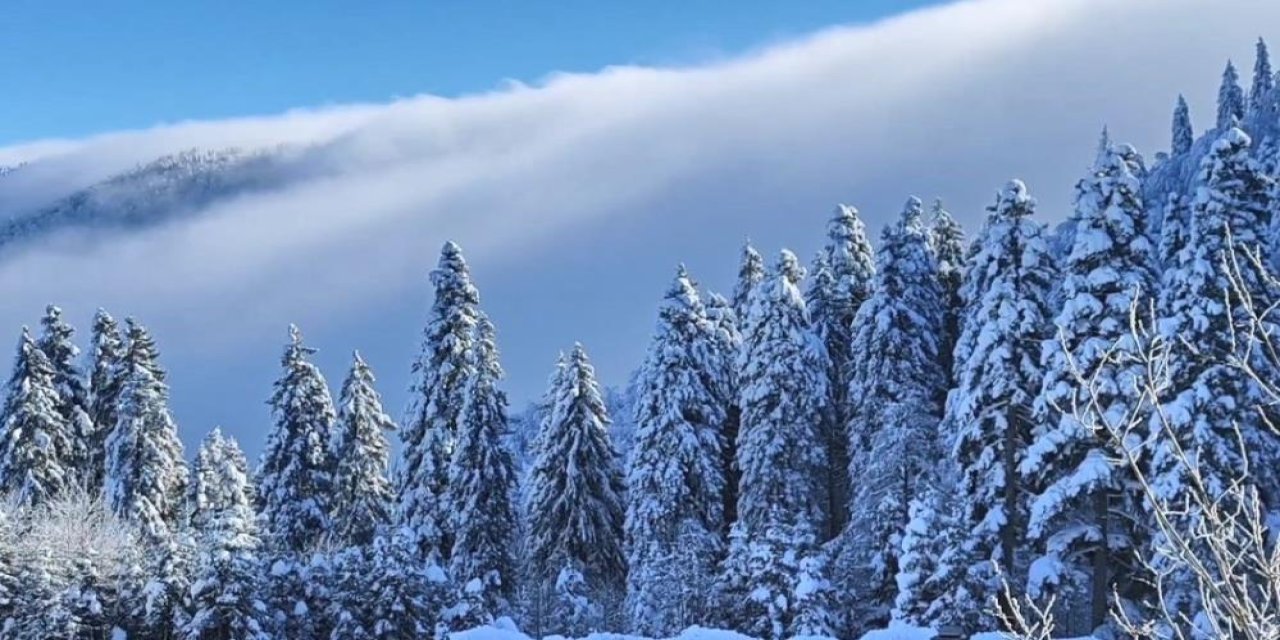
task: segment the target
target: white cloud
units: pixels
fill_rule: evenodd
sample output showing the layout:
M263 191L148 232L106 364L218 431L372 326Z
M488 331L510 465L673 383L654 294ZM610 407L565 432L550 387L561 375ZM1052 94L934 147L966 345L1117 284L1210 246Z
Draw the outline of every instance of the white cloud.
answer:
M492 93L449 100L431 97L214 122L196 122L0 149L0 165L30 159L30 167L0 182L0 202L23 206L182 148L308 144L307 160L333 170L275 191L221 202L194 221L114 239L86 253L40 249L0 264L0 328L31 320L47 299L63 302L81 317L100 304L152 321L191 380L224 381L252 361L262 379L271 376L261 349L278 341L282 324L294 319L334 344L382 351L388 394L397 399L427 293L423 278L444 238L456 238L466 249L500 329L516 396L532 393L556 350L575 337L594 349L605 374L616 382L643 347L656 299L675 261L685 260L710 283L726 288L744 235L770 250L785 244L806 253L817 247L826 213L837 200L857 204L876 229L892 217L907 194L941 195L972 229L997 186L1015 174L1026 179L1047 217L1060 217L1102 124L1151 155L1166 144L1168 113L1178 92L1187 91L1198 126L1209 123L1216 77L1227 55L1248 69L1258 25L1278 24L1280 5L1239 0L1208 5L1190 0L1042 0L976 0L908 14L873 25L834 29L707 66L665 69L618 67L591 74L557 75L538 87L515 85Z

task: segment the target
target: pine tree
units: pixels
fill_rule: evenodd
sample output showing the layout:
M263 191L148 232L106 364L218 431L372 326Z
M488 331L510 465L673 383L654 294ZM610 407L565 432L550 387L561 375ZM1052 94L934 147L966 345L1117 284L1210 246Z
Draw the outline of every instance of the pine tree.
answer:
M1188 107L1184 97L1179 94L1173 115L1172 126L1172 132L1171 153L1176 156L1188 153L1191 149L1194 139L1193 130Z
M902 621L915 626L928 626L930 621L926 619L929 606L943 595L932 590L930 580L937 571L938 554L943 550L936 545L936 539L940 532L939 511L942 507L937 487L929 487L911 500L908 510L909 518L901 537L898 554L898 568L895 578L897 590L891 616L893 620Z
M512 454L506 443L507 426L507 397L497 386L503 375L496 344L495 330L489 319L481 317L477 324L471 365L472 374L462 388L463 398L458 418L458 442L449 471L448 502L453 510L452 530L455 536L450 565L450 575L462 589L468 621L474 625L487 623L510 610L510 602L515 593L516 567L512 551L516 534L516 512L513 502L518 483Z
M742 475L739 488L738 519L732 529L730 547L718 589L727 626L743 632L773 638L781 637L796 618L795 591L800 575L798 561L816 554L816 532L824 523L824 508L812 498L823 493L821 470L826 467L825 451L811 443L821 442L819 429L827 393L827 364L823 346L810 329L806 305L797 288L795 274L802 271L793 253L784 250L774 268L752 293L738 365L742 422L738 440L738 460Z
M943 294L943 304L947 317L947 333L944 341L943 366L948 375L951 370L950 359L952 347L959 333L958 325L961 302L959 294L963 279L966 262L966 243L964 231L960 225L944 207L941 199L935 199L932 209L928 233L929 245L935 257L938 273L938 278Z
M235 441L224 437L216 428L203 442L193 469L192 493L201 514L201 527L197 532L199 554L190 593L191 617L180 631L187 640L218 640L237 638L267 640L268 636L263 604L258 601L260 544L246 460Z
M336 415L325 379L318 368L307 359L315 350L303 345L301 331L290 325L290 340L281 359L282 373L274 385L274 392L270 401L274 423L273 430L269 435L258 471L257 504L262 516L266 537L274 551L287 553L302 553L311 549L331 531L331 511L335 463L332 456L331 441Z
M381 398L374 387L375 378L368 364L355 351L350 371L340 391L336 430L332 442L334 467L332 514L332 531L336 542L341 545L368 545L381 528L390 523L394 494L388 476L390 449L387 434L395 431L396 425L383 409Z
M472 375L470 362L474 330L479 318L479 295L471 280L469 270L458 245L448 241L443 247L437 268L431 274L435 295L420 355L413 368L414 381L409 417L402 434L404 445L396 476L400 524L414 532L419 548L425 556L446 559L451 541L448 519L449 509L442 504L447 488L449 464L457 435L463 387Z
M875 273L874 256L863 224L854 206L838 205L828 223L827 243L815 262L806 298L813 328L825 346L829 363L827 388L830 395L828 400L829 410L825 412L822 437L828 452L828 466L823 472L828 503L825 507L829 515L826 538L834 537L848 519L847 508L849 489L847 474L850 453L847 448L845 425L849 417L849 401L847 396L851 365L850 345L853 335L854 318L861 306L871 295Z
M4 406L0 418L0 493L22 505L39 505L66 492L74 483L74 468L70 466L73 436L64 416L59 410L61 401L56 384L56 371L43 351L38 347L24 326L19 342L13 372L8 384Z
M716 328L710 322L692 282L681 265L659 309L657 326L637 379L636 432L627 479L628 609L633 630L654 637L672 635L703 619L705 590L694 594L671 581L677 568L670 564L678 560L694 563L679 568L688 582L707 585L721 551L723 475L720 435L726 407L718 401L715 373L708 365L715 352Z
M736 364L742 341L738 317L728 300L716 293L708 293L705 308L707 318L713 328L707 367L713 379L711 386L718 404L724 408L725 415L720 434L721 458L721 472L723 476L722 509L724 527L721 538L727 536L728 530L737 517L737 491L740 479L740 473L737 466L736 443L740 428L741 414L738 397L738 380Z
M1256 44L1256 55L1251 88L1249 94L1249 107L1251 112L1261 114L1268 110L1268 102L1274 83L1267 45L1263 39L1259 38Z
M1028 591L1042 598L1046 590L1064 589L1091 594L1088 632L1107 621L1114 590L1131 597L1139 575L1136 552L1142 536L1142 488L1126 465L1108 463L1122 456L1103 427L1128 414L1140 401L1136 382L1144 375L1130 323L1135 308L1141 318L1142 302L1155 292L1155 252L1150 243L1140 181L1141 159L1130 145L1111 146L1099 171L1081 183L1075 205L1079 222L1073 247L1062 266L1060 295L1064 303L1055 321L1057 335L1046 342L1043 351L1044 380L1035 405L1035 420L1040 426L1020 465L1021 477L1035 494L1029 509L1028 531L1038 557ZM1086 388L1078 380L1090 380Z
M127 318L128 348L123 362L118 420L107 441L106 499L111 511L123 521L137 528L148 550L146 565L147 583L142 592L136 615L151 633L181 622L182 595L187 587L187 554L189 549L184 538L184 499L187 488L187 469L176 425L168 407L168 389L153 340L142 325Z
M748 240L744 245L737 280L732 296L733 310L739 319L746 317L751 292L764 276L764 266L762 257Z
M858 313L851 351L855 357L848 396L853 400L848 430L853 460L848 472L856 489L850 505L853 542L844 549L870 574L839 590L852 598L845 610L856 610L859 620L852 621L852 627L866 629L885 624L896 595L899 540L909 520L908 508L918 489L930 483L929 474L938 456L938 427L948 380L941 366L942 337L946 318L936 264L922 220L922 202L915 197L908 199L899 222L885 229L879 253L875 292Z
M999 194L992 213L978 241L979 247L970 265L962 291L966 307L955 363L957 386L948 399L944 425L959 464L961 492L969 497L962 522L968 533L964 545L973 563L968 591L985 606L1002 592L990 565L994 561L1015 584L1026 568L1019 554L1026 524L1026 490L1019 481L1018 468L1032 434L1032 402L1039 390L1041 378L1041 342L1046 336L1050 313L1048 299L1056 277L1043 226L1031 219L1035 204L1020 181L1013 180Z
M1235 127L1224 132L1201 163L1201 183L1192 206L1190 243L1180 252L1178 270L1167 275L1160 299L1159 333L1174 344L1191 346L1177 348L1169 364L1169 389L1152 421L1151 484L1159 500L1175 506L1185 504L1189 471L1176 451L1180 448L1192 455L1205 490L1214 499L1225 495L1230 482L1239 478L1241 469L1251 468L1250 480L1266 493L1273 476L1274 439L1260 429L1254 407L1257 391L1244 372L1228 363L1239 354L1233 336L1233 317L1238 317L1238 301L1222 268L1232 256L1257 245L1265 214L1265 195L1271 186L1249 154L1250 138ZM1176 573L1166 580L1166 606L1178 614L1195 615L1198 597L1193 579ZM1245 265L1242 277L1249 294L1261 294L1259 276ZM1152 543L1158 569L1168 563L1158 552L1162 540L1158 534ZM1259 457L1250 467L1244 458L1237 435L1237 427L1246 451ZM1194 510L1184 516L1194 521Z
M117 420L117 414L122 382L122 373L125 344L117 322L105 310L99 309L95 316L91 337L89 388L89 416L92 429L85 441L86 455L86 487L91 491L99 491L105 482L107 450L106 441Z
M944 625L956 625L966 629L979 628L979 619L990 610L990 604L970 590L969 571L975 563L969 548L963 543L970 532L964 520L967 508L958 480L959 470L951 460L944 460L937 471L939 479L921 499L925 506L918 514L919 521L914 520L903 540L904 553L900 574L900 593L895 605L895 618L934 628ZM917 545L908 545L914 535L920 535L921 530L926 533L914 540ZM918 573L914 580L906 576L914 571ZM914 552L908 552L909 546L916 547ZM905 577L908 586L901 586Z
M729 551L717 590L723 600L721 614L725 625L747 635L772 640L805 635L834 636L830 588L825 576L826 568L811 525L805 522L787 523L787 516L772 507L757 531L749 533L741 522L735 524L731 533Z
M1245 100L1243 91L1239 84L1237 72L1232 62L1228 61L1223 74L1218 96L1216 127L1219 133L1223 133L1238 125L1244 120Z
M168 387L158 375L159 367L154 342L142 325L128 318L128 346L122 368L122 383L117 423L109 436L107 444L107 500L113 512L120 518L137 526L151 542L168 541L175 535L181 522L183 497L186 489L187 470L177 429L168 407Z
M823 523L825 515L822 505L815 504L811 496L822 493L817 479L826 462L823 450L809 445L821 441L817 431L827 395L825 378L826 362L824 350L811 331L806 306L790 274L801 270L793 253L784 250L778 262L753 295L743 334L743 348L738 359L740 404L743 413L738 442L738 456L741 476L738 511L739 520L751 530L763 523L772 505L793 522L803 521L816 527Z
M624 488L616 453L606 431L610 422L591 366L582 345L575 345L554 380L556 386L547 394L552 403L535 445L535 463L530 473L526 516L529 520L528 555L540 580L554 581L563 567L569 565L580 571L595 602L621 590L626 576L626 564L623 552L624 509L622 499Z
M54 370L54 383L59 397L58 410L67 425L70 446L66 463L71 476L67 480L78 485L90 486L92 462L90 456L95 455L88 446L95 429L88 412L89 402L85 379L77 363L80 350L73 342L74 330L63 318L61 308L49 304L41 321L43 331L37 343L48 359Z
M421 562L418 558L418 547L416 541L398 535L376 538L372 550L372 583L367 593L368 601L373 604L369 612L374 639L393 640L401 638L441 637L441 620L445 595L446 579L444 571L437 564Z

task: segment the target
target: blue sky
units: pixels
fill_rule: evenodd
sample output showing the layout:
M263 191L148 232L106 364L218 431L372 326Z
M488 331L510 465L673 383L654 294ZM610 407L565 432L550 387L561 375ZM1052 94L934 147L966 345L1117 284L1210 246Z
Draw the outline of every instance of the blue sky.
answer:
M555 71L585 72L616 64L669 65L701 62L798 36L828 25L864 21L928 4L922 0L808 0L788 3L780 0L617 2L585 0L528 1L392 0L374 2L281 0L249 2L122 0L117 2L8 0L0 21L0 93L0 145L41 138L71 137L182 120L274 113L297 107L379 101L422 93L450 96L493 89L506 79L536 81Z

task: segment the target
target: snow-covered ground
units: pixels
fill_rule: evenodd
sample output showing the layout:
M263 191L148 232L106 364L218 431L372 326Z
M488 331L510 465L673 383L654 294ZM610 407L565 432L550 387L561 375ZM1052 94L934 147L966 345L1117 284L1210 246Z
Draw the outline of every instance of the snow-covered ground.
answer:
M501 618L492 625L450 634L451 640L532 640L532 638L520 631L509 618ZM934 629L895 624L888 628L871 631L863 635L860 640L931 640L937 636ZM698 627L687 629L671 640L755 640L747 636L731 631ZM611 633L594 633L581 640L651 640L640 636ZM968 640L1010 640L1011 636L998 632L982 632L970 636ZM796 637L792 640L819 640L819 636ZM553 640L564 640L562 636L547 636ZM1062 640L1092 640L1087 638L1071 638Z

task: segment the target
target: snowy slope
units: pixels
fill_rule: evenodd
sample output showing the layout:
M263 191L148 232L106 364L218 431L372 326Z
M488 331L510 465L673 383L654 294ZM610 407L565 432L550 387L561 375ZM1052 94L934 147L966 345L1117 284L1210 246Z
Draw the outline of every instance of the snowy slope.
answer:
M279 188L315 172L300 161L300 155L282 148L249 151L240 149L205 150L193 149L163 157L30 210L6 211L0 206L0 252L70 232L79 232L94 235L103 231L139 229L193 216L221 201L251 193ZM22 166L0 168L0 177L17 172ZM0 204L5 201L5 183L0 181Z

